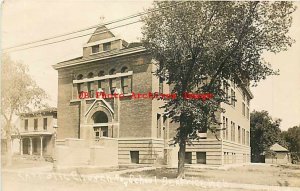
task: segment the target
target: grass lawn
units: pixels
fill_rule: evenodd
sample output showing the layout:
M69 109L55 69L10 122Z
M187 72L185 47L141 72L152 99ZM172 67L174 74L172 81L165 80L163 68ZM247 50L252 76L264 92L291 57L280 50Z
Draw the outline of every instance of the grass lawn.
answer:
M242 189L235 186L227 186L220 188L215 186L211 187L207 187L191 185L164 184L163 180L166 178L171 181L176 179L177 169L158 168L154 170L146 170L137 172L133 172L119 175L126 181L140 178L149 179L160 179L162 182L154 183L148 183L142 184L137 182L126 185L125 186L124 181L106 182L101 181L97 182L85 182L64 180L48 179L46 174L24 180L20 176L17 172L13 171L2 171L2 183L1 188L5 191L24 191L28 190L33 191L47 190L52 191L65 191L70 190L74 191L85 190L91 191L96 190L114 191L129 190L142 190L140 191L153 190L187 191L194 190L221 191L253 190L252 187L257 185L278 186L285 190L285 187L299 187L300 191L300 165L278 165L256 164L250 164L242 166L233 167L226 170L222 169L212 169L198 168L194 169L190 168L187 169L187 179L197 180L208 183L217 184L214 182L227 182L240 185L245 184L251 184L250 187L245 185ZM94 167L88 168L83 167L64 169L60 169L58 173L67 175L74 171L83 176L89 174L110 172L136 168L142 166L136 165L138 166L122 166L118 168L98 168ZM18 169L25 172L37 172L37 167L50 166L51 168L52 163L42 161L16 160L10 169ZM48 171L52 169L50 168L44 172L46 173L54 173Z
M242 189L230 188L221 188L203 187L191 185L165 185L161 183L143 184L138 183L125 185L124 182L116 181L118 182L87 182L52 180L54 179L48 180L44 178L40 179L39 177L33 178L26 180L21 179L17 174L9 173L6 172L2 174L2 179L1 190L6 191L68 191L125 191L123 190L130 191L225 191L239 191ZM243 191L250 191L253 189L243 189Z
M300 165L278 165L256 164L252 164L250 165L240 166L231 168L227 170L217 169L197 169L197 173L193 172L193 169L187 170L187 175L189 171L194 175L190 175L186 178L191 178L210 181L220 181L237 183L250 184L268 185L273 186L281 186L300 187ZM139 172L127 173L122 176L129 177L155 177L160 178L167 177L168 179L172 178L176 178L177 169L171 169L162 168L154 170Z
M47 166L52 165L52 164L53 163L42 160L30 160L17 158L13 158L12 161L12 165L10 166L6 166L5 158L0 158L2 159L1 164L2 169L19 169L26 168L39 167L49 165Z

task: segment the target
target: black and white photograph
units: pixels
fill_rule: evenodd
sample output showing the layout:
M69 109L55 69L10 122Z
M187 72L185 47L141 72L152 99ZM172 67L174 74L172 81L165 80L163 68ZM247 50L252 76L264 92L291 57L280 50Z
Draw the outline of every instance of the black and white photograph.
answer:
M0 13L1 127L1 191L124 191L191 191L300 191L300 1L263 1L245 0L238 1L178 0L160 1L146 0L2 0Z

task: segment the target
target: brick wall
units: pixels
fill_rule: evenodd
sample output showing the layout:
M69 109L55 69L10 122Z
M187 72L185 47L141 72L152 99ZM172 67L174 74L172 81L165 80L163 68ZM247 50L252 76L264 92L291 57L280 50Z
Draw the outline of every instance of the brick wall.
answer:
M58 101L57 114L58 112L57 119L58 130L57 133L58 139L67 138L78 138L79 128L79 104L70 102L72 98L72 86L73 74L71 70L69 69L65 69L67 70L59 70L58 73Z
M152 80L151 66L150 57L144 54L133 54L135 55L126 56L104 60L96 62L92 62L79 65L58 70L58 128L58 139L67 138L77 138L79 131L79 114L81 106L80 105L81 103L75 90L76 86L73 85L73 80L80 74L86 77L88 73L93 72L96 77L99 71L104 71L107 75L111 69L115 69L117 73L120 73L122 67L127 66L129 71L133 71L132 82L132 91L138 93L146 93L151 92ZM138 99L134 100L132 99L124 98L120 100L120 130L119 132L121 137L151 137L151 129L152 125L151 121L152 109L152 99ZM105 88L108 89L108 81L107 79ZM120 86L120 80L117 80L117 86ZM83 90L87 90L85 82ZM86 107L87 109L90 105L89 103ZM113 109L113 104L111 104L111 105Z

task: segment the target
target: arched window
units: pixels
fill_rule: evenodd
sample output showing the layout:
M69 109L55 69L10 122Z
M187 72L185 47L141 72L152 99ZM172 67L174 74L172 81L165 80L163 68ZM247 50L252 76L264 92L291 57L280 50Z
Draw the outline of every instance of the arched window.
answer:
M116 74L116 70L115 69L111 69L109 72L110 75Z
M129 72L128 71L128 67L124 66L123 68L122 66L121 73Z
M89 78L93 78L94 74L91 72L86 76Z
M98 74L99 78L100 77L105 75L105 72L104 71L100 71Z
M78 74L80 75L77 75L77 80L79 80L83 79L83 75L82 74Z
M108 123L108 118L105 112L101 111L98 111L94 113L92 117L94 121L94 123Z

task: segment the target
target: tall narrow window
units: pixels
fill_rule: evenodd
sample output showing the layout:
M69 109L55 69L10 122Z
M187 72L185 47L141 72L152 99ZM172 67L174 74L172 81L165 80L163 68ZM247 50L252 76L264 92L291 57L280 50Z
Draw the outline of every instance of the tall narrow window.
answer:
M231 103L234 108L235 106L235 92L232 88L231 90Z
M238 143L241 143L241 128L242 127L238 126Z
M228 118L226 118L226 140L228 140Z
M225 117L223 115L223 139L225 139L226 135L226 134L225 127L226 129L225 122Z
M247 107L246 114L248 120L249 118L249 107Z
M28 131L28 119L25 119L24 122L24 127L25 131Z
M101 80L99 81L98 82L98 90L101 89L102 89L103 92L105 92L105 87L104 83L105 85L105 80Z
M242 113L244 117L245 115L245 103L243 101L242 106Z
M94 45L96 46L92 46L92 53L98 53L99 51L99 45Z
M89 82L87 83L88 89L88 93L90 98L93 98L94 96L94 82Z
M224 90L225 92L226 98L228 101L229 95L229 91L228 84L224 81L223 82Z
M231 141L235 141L235 123L233 122L231 122Z
M47 130L47 118L43 118L43 129L46 130Z
M121 77L121 80L122 92L125 94L129 93L129 90L128 85L129 85L128 81L129 81L127 76L125 77Z
M247 137L247 141L246 143L249 147L250 143L250 134L248 130L246 136Z
M103 46L103 51L107 51L111 50L111 42L107 42L109 43L104 43Z
M34 119L34 130L37 131L38 129L38 119Z
M110 91L111 95L112 93L113 95L116 88L116 78L111 78L110 80L109 78Z
M163 133L164 140L168 140L168 131L167 126L168 128L167 121L167 117L165 116L163 116L163 129L164 135Z
M161 138L161 114L157 114L157 138Z
M163 78L160 77L159 80L159 93L163 93L163 80L164 82Z
M78 99L82 90L82 87L83 83L79 83L78 82L77 87Z
M243 129L242 134L242 144L245 144L245 129Z
M232 141L236 142L235 141L235 123L233 121L232 126L232 130L231 128L232 136Z

